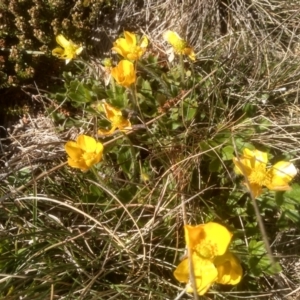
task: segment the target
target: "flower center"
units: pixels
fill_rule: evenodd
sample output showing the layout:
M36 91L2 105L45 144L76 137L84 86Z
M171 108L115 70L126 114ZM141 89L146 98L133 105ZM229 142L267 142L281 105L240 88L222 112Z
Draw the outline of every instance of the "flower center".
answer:
M82 154L82 158L88 167L92 166L94 164L96 157L95 153L90 153L86 152Z
M206 259L210 259L214 258L217 248L217 246L212 244L210 241L205 241L207 242L202 241L200 244L196 245L194 250L202 257Z
M248 178L250 184L256 184L261 187L264 186L269 186L272 180L272 176L271 172L268 172L268 171L264 165L262 165L252 170L252 171Z
M265 168L265 166L260 166L251 172L251 173L248 177L249 183L252 184L254 183L259 185L260 186L264 185L268 178L267 172Z

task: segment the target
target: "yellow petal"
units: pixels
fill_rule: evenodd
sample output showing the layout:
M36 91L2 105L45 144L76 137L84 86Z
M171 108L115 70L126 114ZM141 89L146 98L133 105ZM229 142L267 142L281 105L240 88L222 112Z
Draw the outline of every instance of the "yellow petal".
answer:
M256 166L262 164L262 165L266 165L268 162L268 154L265 152L260 151L256 149L257 150L253 151L255 159L256 165Z
M296 175L297 174L297 170L291 162L281 161L275 164L269 171L269 173L271 177L271 181L270 185L267 186L270 190L281 191L289 190L290 188L288 184Z
M101 161L102 156L102 152L97 153L95 152L93 153L85 152L82 157L87 167L89 168L95 164L96 164Z
M122 116L117 116L112 124L118 128L122 131L132 130L130 129L132 129L131 122L127 119Z
M81 149L76 142L70 141L65 144L65 149L68 155L74 160L79 160L82 154L82 150Z
M86 152L94 152L96 149L97 143L95 139L89 136L83 135L79 135L77 138L77 143L82 150Z
M146 48L147 47L149 42L147 37L145 36L143 36L140 41L139 44L141 48Z
M238 260L232 253L228 252L223 255L215 258L214 263L218 271L218 278L216 282L222 284L227 284L234 285L238 284L241 280L243 274L243 270Z
M249 191L250 189L254 198L255 198L259 197L262 193L262 186L259 184L255 183L251 183L250 182L249 187L246 182L245 184L248 188Z
M184 54L188 56L189 56L190 59L194 61L196 60L196 56L194 52L193 48L188 47L184 49Z
M129 53L130 49L129 45L128 44L124 38L119 38L113 45L115 46L111 49L116 52L125 58L127 58L127 54Z
M136 42L136 35L127 31L124 31L124 33L125 39L128 45L128 46L135 47L137 43Z
M202 258L195 253L192 253L192 261L195 280L197 292L198 295L204 295L213 283L214 283L218 276L217 270L213 263L210 261ZM187 292L192 293L193 289L190 283L189 263L188 259L184 259L178 266L174 272L174 275L177 280L181 282L187 283Z
M255 150L251 150L247 148L246 147L243 151L243 159L247 161L248 161L248 163L249 167L253 168L253 169L258 167L259 165L263 165L265 166L268 162L268 156L266 152L263 152L256 149Z
M110 130L98 129L97 135L98 134L100 136L105 136L110 135L114 133L116 129L116 127L112 127Z
M233 159L234 165L235 163L235 167L234 169L235 173L240 175L249 176L251 174L252 170L250 166L249 165L248 160L245 160L241 158L237 159L239 158L234 157Z
M100 157L99 161L102 157L102 156L104 148L102 143L98 142L97 141L95 152L95 154L99 157Z
M104 101L102 102L102 106L106 115L106 118L110 121L112 122L115 116L122 116L122 112L121 110L116 108L112 106L108 103Z
M69 46L70 44L70 42L61 34L56 37L56 42L63 48L65 48Z
M232 237L232 233L227 230L227 228L217 223L209 222L210 223L194 226L186 225L184 226L185 234L185 238L187 246L196 251L200 255L205 258L210 259L218 255L223 255L226 251L230 242Z
M90 168L88 167L83 159L76 161L69 157L68 160L68 164L70 167L82 169L80 170L84 172L86 171Z
M194 273L195 277L197 292L198 295L204 295L211 286L216 280L218 275L217 271L214 265L211 261L203 259L194 253L192 256L193 260Z
M175 32L170 30L166 31L163 35L164 40L165 40L175 48L181 43L183 39Z
M133 63L127 60L121 60L115 68L112 68L111 73L114 78L118 83L119 84L125 87L130 87L130 85L136 81L136 76Z
M176 279L180 282L184 283L188 283L189 281L189 262L187 258L180 262L180 263L177 267L175 271L174 270L174 275Z
M83 47L82 46L78 47L75 51L76 55L78 55L83 51Z
M52 50L52 54L53 56L57 56L59 58L63 58L64 53L64 49L58 47Z

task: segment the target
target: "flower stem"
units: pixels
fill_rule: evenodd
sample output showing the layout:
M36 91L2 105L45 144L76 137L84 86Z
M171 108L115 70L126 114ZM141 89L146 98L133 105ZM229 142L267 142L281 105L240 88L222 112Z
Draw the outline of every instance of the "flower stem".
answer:
M185 76L184 72L184 68L183 55L181 54L179 56L180 64L180 68L181 82L183 86L184 83L184 74Z
M133 144L131 140L130 141L130 137L123 132L122 133L127 140L129 144L131 154L133 173L132 178L134 179L138 178L139 171L139 167L138 162L136 158L136 152Z
M115 81L112 75L110 79L110 80L112 92L113 92L113 98L115 101L116 97L116 88Z

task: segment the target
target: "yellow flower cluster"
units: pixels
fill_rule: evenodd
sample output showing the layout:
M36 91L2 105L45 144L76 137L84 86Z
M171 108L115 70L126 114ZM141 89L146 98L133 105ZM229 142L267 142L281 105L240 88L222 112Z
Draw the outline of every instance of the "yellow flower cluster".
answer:
M94 165L100 162L102 158L104 148L102 143L98 142L93 138L85 135L78 135L76 142L72 141L68 141L65 145L65 149L68 155L68 163L71 167L80 169L84 172L90 169ZM126 131L132 129L131 122L122 115L122 111L118 109L103 101L102 104L107 120L111 122L111 130L98 130L98 135L109 135L114 133L118 129L121 131Z
M112 50L116 52L125 58L125 60L121 60L115 68L112 68L111 73L113 77L119 85L129 88L136 80L136 73L134 65L132 61L138 60L145 52L148 45L148 41L147 37L143 36L138 44L137 39L135 34L125 31L124 34L124 38L119 38L114 42Z
M133 62L141 58L141 57L145 52L149 42L146 36L143 36L138 43L136 35L127 31L124 31L124 38L117 39L113 44L112 50L122 56L126 60L121 60L115 68L109 68L111 74L118 84L127 88L129 88L136 80L136 70ZM68 40L61 34L56 37L57 42L61 47L55 48L51 53L58 58L66 60L67 64L70 60L74 59L83 51L83 47L75 44L70 40ZM187 55L191 60L195 60L195 54L193 48L189 46L185 40L184 40L175 32L168 30L163 35L164 39L170 44L171 44L175 53L179 55Z
M235 165L235 172L246 177L247 179L245 183L247 187L251 192L254 198L258 197L262 192L262 187L265 186L270 190L277 191L285 191L290 190L289 182L294 178L297 173L295 166L290 162L284 161L280 161L276 163L273 167L267 169L268 157L267 153L256 150L258 149L252 150L245 148L242 155L238 158L236 157L232 158Z
M223 226L217 223L211 222L195 226L184 225L185 240L191 256L186 258L179 264L174 272L175 278L179 281L187 284L186 291L193 294L193 288L191 282L191 278L190 265L192 265L193 273L196 285L195 287L198 295L204 295L213 283L217 283L229 285L235 285L239 283L242 277L243 271L239 262L235 255L228 251L228 247L232 238L232 234Z
M181 261L174 272L175 278L180 282L186 283L186 289L187 293L193 293L195 288L197 295L204 295L214 283L229 285L237 285L241 280L243 271L240 263L236 256L228 250L233 234L223 226L217 223L210 222L194 226L184 225L185 240L189 255ZM264 187L276 191L286 191L290 189L289 183L297 173L295 166L290 162L283 161L277 162L273 167L267 167L268 161L268 153L244 148L242 156L233 158L236 173L242 175L246 178L245 185L255 198L261 195ZM112 67L110 59L104 62L104 66L107 73L112 76L119 85L129 88L136 82L136 72L134 62L142 57L148 45L148 37L143 37L138 41L135 34L125 31L124 38L117 39L113 45L112 50L123 57L116 67ZM103 156L104 145L93 138L85 135L79 135L76 142L70 141L65 144L65 149L68 155L68 165L84 172L89 170L92 166L100 162ZM121 110L104 101L100 102L106 118L111 124L110 129L98 129L98 135L103 136L112 134L117 130L124 132L133 129L130 120L124 117ZM83 48L66 39L63 35L58 35L55 40L62 48L55 48L51 53L59 58L65 59L67 63L81 53ZM191 60L195 60L195 54L193 48L175 32L169 30L162 36L171 45L175 54L188 56Z

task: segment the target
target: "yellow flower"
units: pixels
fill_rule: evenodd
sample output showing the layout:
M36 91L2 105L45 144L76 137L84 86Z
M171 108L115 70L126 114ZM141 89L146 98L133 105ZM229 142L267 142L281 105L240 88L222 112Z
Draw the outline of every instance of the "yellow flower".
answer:
M117 39L113 46L115 46L111 49L116 52L125 58L131 60L136 60L140 58L144 53L148 44L148 39L144 35L140 41L138 45L137 42L136 35L127 31L124 31L124 34L125 38L121 38Z
M82 169L80 171L86 171L90 168L95 164L99 163L102 158L103 151L103 147L102 143L98 142L93 138L85 135L78 135L76 142L68 141L65 145L65 149L68 155L69 155L68 159L68 163L70 167Z
M52 50L52 55L53 55L61 59L67 60L66 61L66 65L68 63L83 51L83 47L75 44L70 40L68 40L61 34L56 37L56 42L62 47L58 47Z
M117 82L119 84L123 86L128 88L130 85L136 81L136 75L133 63L127 60L121 60L116 67L112 68L111 73L111 74Z
M246 147L243 151L243 155L240 156L239 159L234 157L233 161L235 165L235 173L243 175L248 179L249 186L245 183L255 198L259 196L262 192L262 187L265 186L270 190L279 191L286 191L291 189L289 183L294 177L297 173L295 166L290 162L283 161L277 162L272 168L267 168L268 158L267 153L256 150L251 150Z
M242 268L236 257L231 253L227 251L232 235L225 227L217 223L209 222L210 223L193 226L188 225L184 226L185 236L185 240L188 248L190 248L192 262L196 285L197 293L199 295L204 295L213 283L229 284L234 285L240 282L243 273ZM189 261L186 257L178 266L174 272L174 275L177 280L181 282L187 283L187 292L193 293L193 289L190 282Z
M132 129L132 128L131 124L129 120L123 117L122 112L122 111L112 106L104 101L101 103L107 118L111 123L111 129L109 130L103 130L99 129L98 132L99 135L107 135L111 134L117 129L121 130L119 131L124 131Z
M193 48L188 45L186 41L181 38L176 32L168 30L163 34L163 38L172 46L175 53L181 55L187 55L190 59L194 61L196 59L195 54Z

